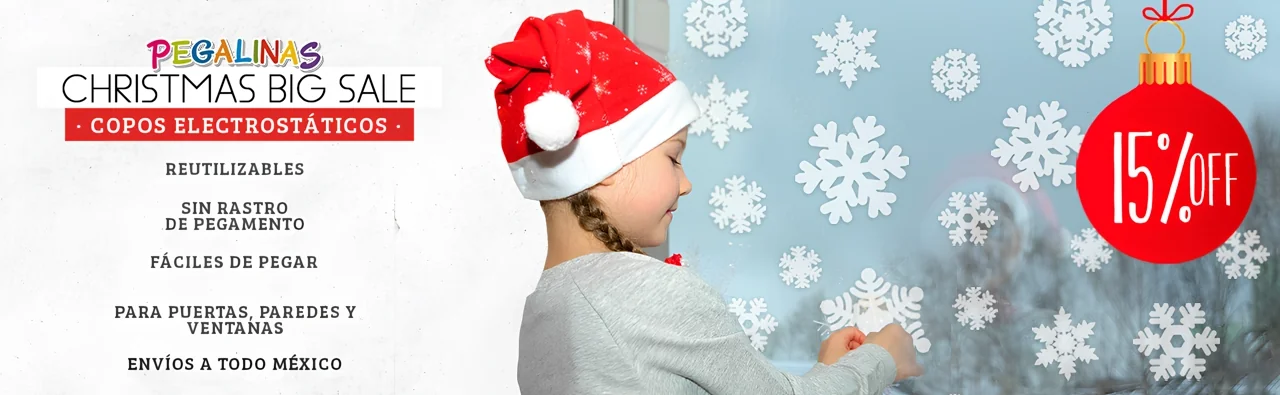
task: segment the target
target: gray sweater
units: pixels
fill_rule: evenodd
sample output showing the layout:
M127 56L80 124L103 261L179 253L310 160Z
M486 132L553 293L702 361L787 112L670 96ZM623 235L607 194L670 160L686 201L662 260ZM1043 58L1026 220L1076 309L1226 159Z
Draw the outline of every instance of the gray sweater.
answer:
M801 377L780 371L753 347L736 318L731 315L722 297L689 268L670 265L645 255L617 252L589 254L566 262L544 271L535 291L527 298L519 342L518 382L523 395L626 394L746 394L865 395L882 393L894 380L897 370L890 355L883 347L867 344L847 354L834 365L817 364Z

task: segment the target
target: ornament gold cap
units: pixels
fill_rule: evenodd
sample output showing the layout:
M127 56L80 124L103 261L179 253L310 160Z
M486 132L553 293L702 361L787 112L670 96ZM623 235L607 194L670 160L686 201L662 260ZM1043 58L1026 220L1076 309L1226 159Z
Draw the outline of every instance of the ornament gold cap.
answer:
M1139 70L1140 84L1147 85L1170 85L1191 84L1191 65L1190 54L1182 52L1186 44L1186 37L1185 32L1177 22L1166 20L1159 20L1150 25L1144 37L1144 43L1148 51L1139 55L1140 66ZM1148 37L1152 29L1159 23L1169 23L1177 27L1182 36L1182 44L1176 53L1153 53L1148 42Z

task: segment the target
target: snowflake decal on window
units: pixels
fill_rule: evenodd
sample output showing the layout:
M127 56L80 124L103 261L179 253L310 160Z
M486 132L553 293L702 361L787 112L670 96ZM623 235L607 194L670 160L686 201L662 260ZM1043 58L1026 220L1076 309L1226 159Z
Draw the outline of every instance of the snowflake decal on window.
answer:
M817 281L821 275L822 269L816 266L822 261L814 250L809 250L804 246L791 247L789 253L784 254L780 260L779 266L782 270L780 277L785 284L798 289L809 288L812 283Z
M1018 183L1021 191L1038 190L1040 186L1039 177L1051 176L1053 185L1070 184L1076 169L1074 165L1066 165L1068 157L1073 151L1078 153L1083 137L1080 127L1076 125L1067 130L1060 122L1067 114L1066 110L1061 108L1057 100L1049 103L1040 103L1040 115L1028 116L1026 107L1010 108L1003 122L1004 126L1012 128L1012 134L1009 140L1000 139L996 140L996 148L991 151L992 156L998 158L1000 166L1006 166L1012 161L1020 171L1011 178L1014 182Z
M725 186L716 186L708 203L716 207L710 215L720 229L730 228L730 233L740 233L751 232L751 224L760 225L765 215L766 206L760 204L765 195L760 187L753 181L749 185L745 183L745 176L736 176L725 179Z
M1145 327L1132 342L1143 355L1150 357L1154 351L1163 351L1159 357L1150 359L1150 370L1154 375L1154 379L1158 381L1166 380L1176 375L1198 380L1205 369L1205 358L1199 358L1193 351L1197 349L1205 356L1212 354L1221 342L1212 328L1206 327L1198 334L1193 333L1193 328L1206 322L1200 303L1188 303L1179 308L1180 322L1174 325L1173 310L1168 304L1153 304L1154 309L1150 314L1149 324L1157 324L1162 332L1158 334ZM1176 372L1173 366L1176 358L1180 363L1182 368ZM1178 346L1173 345L1174 337L1181 338Z
M741 132L752 127L747 116L740 112L741 107L746 104L749 92L741 90L736 90L732 93L727 93L724 82L714 75L712 80L708 85L708 94L705 96L694 93L694 98L702 112L701 116L690 125L689 133L700 136L707 131L711 131L712 141L722 149L730 140L730 130Z
M846 327L854 326L866 333L879 331L889 324L896 322L903 327L914 339L913 343L917 351L923 353L928 352L931 347L931 341L925 337L920 318L921 302L923 298L923 290L919 287L904 287L892 284L879 277L873 269L867 268L862 271L860 277L853 287L836 298L822 301L819 306L821 311L827 318L822 329L833 331Z
M952 307L959 310L956 314L956 318L961 325L968 325L970 330L980 330L984 328L986 323L993 322L998 311L994 306L995 300L989 291L983 291L981 287L967 287L965 293L958 295Z
M982 191L969 194L966 204L966 196L959 192L953 192L949 199L949 206L957 210L953 213L950 208L943 210L938 218L942 226L949 229L949 237L954 247L969 242L979 246L984 244L990 229L999 218L991 208L986 207L987 199Z
M952 101L960 101L965 95L974 91L980 83L979 72L980 66L976 60L976 54L968 54L958 49L952 49L942 56L936 57L931 67L933 75L931 80L935 91L943 94Z
M1269 259L1270 254L1267 248L1261 244L1261 238L1256 230L1250 230L1242 234L1238 232L1234 233L1228 241L1216 251L1216 257L1219 262L1226 265L1225 272L1229 279L1237 279L1242 276L1249 279L1256 279L1260 273L1261 265Z
M776 330L778 323L774 317L767 313L767 305L763 298L756 298L751 300L748 308L748 303L742 299L734 298L729 305L729 311L736 316L744 331L748 336L753 347L763 352L767 344L768 335Z
M1074 263L1079 267L1084 266L1086 272L1094 272L1099 270L1103 264L1108 264L1113 255L1113 250L1105 240L1101 238L1096 229L1092 228L1082 229L1081 235L1073 235L1070 242L1070 247L1072 251L1071 257Z
M1266 49L1267 42L1266 37L1267 31L1262 19L1256 19L1249 15L1243 15L1227 25L1225 31L1226 35L1225 44L1228 51L1243 60L1249 60Z
M846 84L846 88L851 88L853 83L858 79L858 68L867 71L880 67L875 56L868 52L869 46L875 42L874 37L877 31L865 29L855 34L852 22L842 15L839 22L835 23L836 35L830 35L825 31L818 35L812 36L816 43L816 47L826 52L825 56L817 62L818 66L816 73L827 75L834 71L839 71L840 81Z
M1055 58L1067 67L1082 67L1089 61L1105 53L1113 40L1110 29L1112 13L1105 0L1090 0L1087 5L1085 0L1044 0L1034 15L1039 26L1035 40L1044 54Z
M1057 362L1060 374L1064 375L1068 380L1076 371L1076 361L1081 361L1087 363L1098 359L1095 348L1086 344L1088 339L1092 334L1095 323L1082 321L1074 326L1070 315L1066 312L1064 307L1060 307L1059 313L1054 316L1055 320L1052 328L1042 325L1033 329L1036 339L1045 345L1037 354L1036 366L1049 366Z
M854 131L846 134L838 134L836 122L814 125L814 135L807 140L811 146L822 148L813 164L807 161L800 163L801 172L795 176L795 181L803 185L804 192L809 195L816 189L821 189L829 200L820 206L820 212L829 216L829 222L834 225L842 221L848 224L852 219L851 207L866 206L870 218L891 214L891 204L895 202L897 197L895 193L885 191L891 176L902 180L906 175L905 167L909 165L909 157L902 155L900 147L895 145L887 151L875 140L885 134L884 126L876 124L876 116L853 119Z
M687 9L684 15L687 24L685 33L685 37L692 47L700 49L710 57L723 57L732 49L740 47L747 37L746 21L747 13L742 0L694 0Z

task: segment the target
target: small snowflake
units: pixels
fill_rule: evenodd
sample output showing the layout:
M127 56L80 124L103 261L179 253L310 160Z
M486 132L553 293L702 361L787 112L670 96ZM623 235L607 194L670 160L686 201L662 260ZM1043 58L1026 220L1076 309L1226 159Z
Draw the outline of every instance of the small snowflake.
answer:
M1236 231L1227 242L1216 251L1217 260L1225 265L1225 272L1229 279L1237 279L1242 276L1249 279L1256 279L1260 273L1261 265L1269 259L1270 254L1267 248L1261 244L1261 238L1256 230L1251 230L1242 234Z
M1039 177L1052 176L1052 185L1070 184L1077 167L1073 165L1066 165L1068 157L1072 152L1078 152L1083 138L1082 132L1079 126L1072 126L1068 131L1060 122L1067 114L1066 109L1061 109L1057 101L1040 104L1040 114L1028 117L1026 106L1007 109L1007 116L1003 121L1003 125L1012 129L1012 134L1009 140L999 139L995 142L997 147L990 152L992 156L998 158L1000 166L1005 166L1012 161L1020 171L1012 177L1013 181L1019 184L1021 192L1025 192L1029 189L1038 190L1040 186Z
M1086 272L1093 272L1099 270L1102 264L1108 264L1113 255L1113 251L1105 240L1101 238L1096 229L1092 228L1082 229L1081 235L1073 235L1070 242L1070 247L1072 251L1071 257L1074 263L1079 267L1084 266Z
M791 248L789 253L783 254L780 260L779 267L783 269L779 276L786 285L793 286L798 289L809 288L812 282L816 282L821 275L822 269L816 266L822 261L814 250L809 250L803 246L797 246Z
M705 96L694 93L694 98L702 112L701 116L690 125L689 133L700 136L707 131L711 131L712 141L722 149L730 140L730 129L742 132L752 127L747 116L740 112L742 106L746 105L749 92L737 89L732 93L726 93L725 83L718 79L718 76L713 76L713 80L708 85L708 94Z
M834 331L845 327L854 326L866 333L878 331L891 323L898 322L913 338L913 343L917 351L923 353L928 352L931 347L931 341L925 337L920 318L921 302L924 297L922 288L916 287L904 287L889 283L885 279L878 277L874 269L866 268L861 273L860 278L855 285L838 297L821 301L819 309L827 318L821 329L825 331Z
M694 0L687 9L684 15L687 24L685 34L687 40L693 48L702 49L709 57L723 57L729 50L740 47L747 37L746 21L747 13L742 0Z
M601 61L603 62L607 62L610 58L608 53L604 51L597 51L596 54L596 58Z
M720 229L730 228L730 233L742 233L752 231L751 224L760 225L762 220L765 216L766 207L760 203L765 196L760 187L753 181L749 185L745 183L745 177L741 176L726 178L724 187L716 186L709 203L717 208L710 214Z
M820 213L828 214L830 224L853 221L850 208L866 205L869 218L891 214L891 204L896 202L897 194L884 191L891 175L899 179L906 177L905 167L909 165L909 157L901 155L901 147L894 145L887 151L875 140L886 133L884 126L876 124L876 117L870 116L864 119L860 117L853 119L854 131L846 134L838 134L836 122L814 125L814 135L807 140L811 146L822 148L813 164L808 161L800 163L801 172L793 180L803 185L804 192L809 195L817 188L821 189L829 200L820 206Z
M589 61L591 59L592 53L589 42L580 42L576 44L579 49L576 53L577 54L584 57Z
M547 59L544 55L543 57L540 58L539 62L541 67L545 68L549 67Z
M1105 53L1113 40L1110 29L1112 13L1105 0L1091 0L1089 4L1084 4L1087 0L1062 0L1060 5L1058 0L1044 0L1034 15L1039 26L1035 40L1044 54L1055 58L1067 67L1082 67L1089 61Z
M674 74L670 72L670 70L662 66L654 67L654 71L659 74L659 81L664 83L668 83L675 80Z
M593 87L597 97L602 97L610 94L609 85L612 80L607 80L603 81L595 81Z
M763 298L756 298L751 300L749 310L747 302L738 298L733 298L729 306L729 311L738 317L739 322L750 339L751 345L759 351L763 351L767 344L768 336L777 328L778 323L774 317L767 313L767 306Z
M958 49L952 49L942 56L936 57L932 65L932 85L937 92L943 94L953 101L959 101L967 94L972 92L978 87L980 80L978 73L980 68L975 54L966 54Z
M823 50L827 54L817 62L818 66L816 73L827 75L839 69L840 81L845 83L847 88L851 88L853 83L857 80L858 68L867 71L880 67L875 56L868 52L868 47L875 42L876 31L865 29L855 34L851 22L842 14L840 21L835 24L837 33L833 36L824 31L819 35L812 36L816 43L816 48Z
M1230 53L1235 54L1242 60L1248 60L1265 50L1267 43L1266 36L1267 32L1263 19L1256 19L1249 15L1243 15L1227 25L1225 31L1226 37L1225 42L1226 48Z
M986 323L993 322L998 311L994 306L995 300L989 291L984 291L979 287L967 287L965 293L958 295L955 302L952 307L960 310L956 313L956 317L961 325L968 325L970 330L980 330L984 328Z
M1076 371L1076 361L1090 362L1098 359L1094 348L1086 343L1088 339L1092 334L1095 323L1082 321L1077 325L1072 324L1071 315L1065 312L1065 308L1060 307L1059 313L1055 316L1054 328L1043 325L1033 329L1036 339L1045 345L1037 354L1036 366L1047 366L1057 363L1059 368L1059 373L1065 376L1068 380Z
M637 94L641 96L643 96L647 94L648 89L646 85L640 84L642 85L638 85L637 90Z
M594 40L607 39L608 37L602 32L593 30L589 32L589 34L592 38Z
M1193 351L1197 348L1206 357L1212 354L1221 342L1212 328L1206 327L1197 335L1193 331L1195 327L1205 323L1205 313L1201 311L1199 303L1188 303L1179 309L1180 323L1174 325L1173 310L1168 304L1153 304L1154 309L1150 314L1149 323L1158 325L1162 332L1158 334L1145 327L1132 342L1144 356L1150 356L1152 352L1158 350L1163 351L1159 357L1150 359L1151 366L1149 370L1154 374L1154 379L1158 381L1166 380L1177 375L1198 381L1205 370L1205 359L1197 356ZM1176 358L1182 366L1178 372L1173 367ZM1173 346L1174 337L1182 338L1178 346Z
M975 192L970 194L966 204L966 196L959 192L953 192L949 199L949 206L957 210L953 213L950 208L943 210L938 218L942 226L949 229L949 237L953 246L958 246L967 242L971 242L977 245L984 245L990 229L999 218L991 208L987 207L987 199L983 192ZM986 225L985 229L979 225Z

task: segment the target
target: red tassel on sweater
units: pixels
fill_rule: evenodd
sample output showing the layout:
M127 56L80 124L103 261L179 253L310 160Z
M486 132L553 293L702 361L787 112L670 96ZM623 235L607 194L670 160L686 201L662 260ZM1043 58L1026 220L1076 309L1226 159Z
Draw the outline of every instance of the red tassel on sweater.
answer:
M674 254L665 260L666 263L671 264L677 266L682 266L681 258L682 260L682 258L680 254Z

